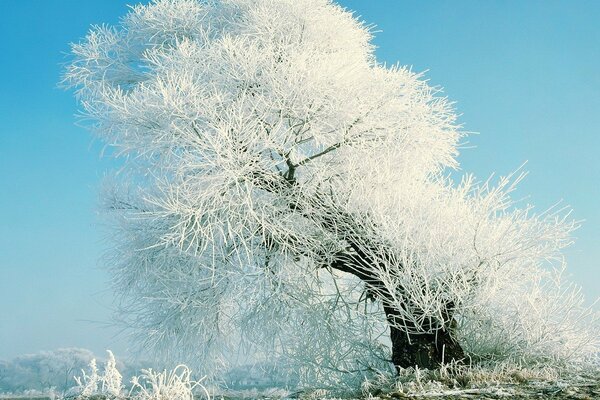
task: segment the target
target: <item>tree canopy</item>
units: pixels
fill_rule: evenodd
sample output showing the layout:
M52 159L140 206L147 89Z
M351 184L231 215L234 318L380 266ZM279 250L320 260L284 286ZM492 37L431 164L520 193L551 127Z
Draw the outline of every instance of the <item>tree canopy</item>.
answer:
M535 214L532 206L514 204L509 195L524 174L478 182L468 174L457 184L449 178L449 171L458 168L457 155L463 133L450 102L418 74L402 66L389 67L376 62L370 28L329 0L160 0L133 7L117 27L97 26L73 50L74 58L66 69L65 82L74 88L94 132L125 161L122 169L107 183L103 206L114 223L114 247L110 249L108 263L127 321L143 344L174 358L191 359L207 368L222 366L239 357L239 347L255 358L264 353L284 364L297 366L304 379L314 382L350 379L405 363L424 366L454 358L582 361L598 350L598 336L591 328L592 312L585 307L578 288L561 280L564 261L560 251L571 242L570 233L576 226L563 208ZM424 354L404 357L398 352L422 339L438 342Z

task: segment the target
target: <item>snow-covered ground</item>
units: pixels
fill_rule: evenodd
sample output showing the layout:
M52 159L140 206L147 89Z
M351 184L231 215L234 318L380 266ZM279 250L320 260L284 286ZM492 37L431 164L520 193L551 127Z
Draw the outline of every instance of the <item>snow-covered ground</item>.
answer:
M408 369L395 376L383 375L372 381L365 381L361 387L354 390L299 389L294 387L289 378L275 367L263 364L235 368L225 375L220 384L220 388L196 376L186 366L180 366L172 370L158 371L143 369L138 364L116 361L109 352L107 358L94 362L95 356L89 349L67 348L16 357L8 361L0 360L0 399L38 399L81 399L85 398L127 400L167 400L218 399L274 399L295 398L308 400L342 398L351 399L362 398L388 400L396 398L483 399L515 398L520 399L546 398L561 399L600 399L600 367L588 366L584 368L558 369L554 367L541 366L526 368L508 364L497 364L486 367L447 367L434 371Z

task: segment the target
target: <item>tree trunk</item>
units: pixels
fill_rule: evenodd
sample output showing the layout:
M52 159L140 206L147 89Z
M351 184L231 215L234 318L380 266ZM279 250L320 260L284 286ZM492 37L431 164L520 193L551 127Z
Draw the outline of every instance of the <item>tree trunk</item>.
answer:
M392 346L392 361L397 370L401 368L418 367L424 369L437 369L441 364L455 361L459 362L465 358L464 352L460 345L453 339L449 330L455 327L455 323L448 329L439 329L433 333L413 334L409 334L398 327L398 311L388 306L383 306L390 326L390 334Z
M445 316L445 321L452 321L446 327L435 330L433 333L409 334L400 327L406 327L413 331L409 323L401 319L400 312L388 303L389 295L386 288L369 267L370 260L368 255L356 246L356 255L349 255L341 252L333 263L328 265L334 269L350 273L364 281L372 289L374 294L384 303L384 309L390 328L390 335L392 346L392 361L397 370L401 368L415 367L431 369L437 369L441 364L453 361L459 362L465 358L465 354L459 343L451 336L457 324L450 314ZM453 303L449 303L447 309L449 314L454 307Z

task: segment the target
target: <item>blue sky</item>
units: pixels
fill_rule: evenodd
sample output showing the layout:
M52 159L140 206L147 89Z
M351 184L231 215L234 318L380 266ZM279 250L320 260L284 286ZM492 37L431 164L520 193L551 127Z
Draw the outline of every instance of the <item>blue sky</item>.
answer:
M562 199L574 208L574 218L586 220L576 233L577 243L567 251L570 272L590 299L600 296L600 166L599 162L600 136L600 2L591 0L404 1L390 0L344 0L339 3L357 11L366 21L377 25L377 55L381 61L411 65L415 71L426 71L431 84L444 86L446 95L455 102L466 130L481 133L468 140L476 148L463 150L460 159L463 169L484 178L494 171L506 175L526 161L530 175L522 184L517 196L525 196L541 210ZM99 353L108 347L126 354L127 341L114 337L118 330L110 326L110 298L105 275L99 268L105 232L96 214L98 185L112 162L100 159L98 146L88 132L74 125L77 106L71 94L56 88L70 43L84 36L90 24L115 23L126 11L127 1L115 0L0 1L0 74L2 81L0 98L0 358L61 347L83 346Z

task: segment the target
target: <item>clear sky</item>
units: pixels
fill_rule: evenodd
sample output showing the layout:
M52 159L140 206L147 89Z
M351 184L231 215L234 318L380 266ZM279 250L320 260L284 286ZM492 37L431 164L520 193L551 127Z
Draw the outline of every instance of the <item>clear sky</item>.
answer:
M574 208L574 218L587 220L576 234L578 242L567 251L570 272L590 299L600 297L600 162L600 1L590 0L467 0L453 1L343 0L339 3L358 12L367 22L377 25L377 55L381 61L411 65L415 71L426 71L431 84L443 86L448 97L455 102L466 130L481 133L470 137L470 144L477 147L461 151L462 169L485 179L493 170L506 175L527 160L530 173L518 192L542 210L561 199ZM90 24L115 23L127 10L128 0L24 0L0 2L0 112L0 358L62 347L85 347L99 353L107 348L126 353L127 343L114 337L118 330L106 326L110 321L110 298L105 275L98 267L104 246L103 231L96 214L98 186L111 161L99 159L99 145L93 142L88 132L74 125L77 106L71 94L56 88L70 43L84 36Z

